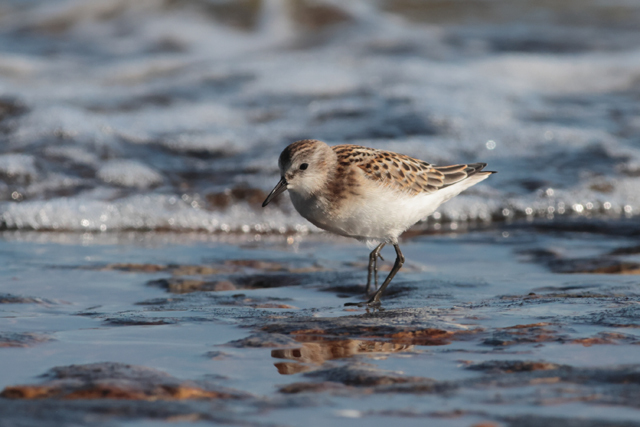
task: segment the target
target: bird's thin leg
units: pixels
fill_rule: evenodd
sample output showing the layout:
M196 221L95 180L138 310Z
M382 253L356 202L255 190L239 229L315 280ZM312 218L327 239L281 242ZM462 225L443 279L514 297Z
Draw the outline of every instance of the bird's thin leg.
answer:
M397 256L393 267L391 271L383 283L380 287L370 299L366 304L370 306L379 306L381 296L395 275L400 269L404 263L405 259L398 245L399 244L393 244Z
M374 281L376 289L378 288L378 277L377 260L376 263L376 267L374 273L375 280ZM382 248L381 246L378 251L377 256L378 257L383 261L384 261L384 259L380 253L379 253ZM382 246L384 246L383 244Z
M365 292L368 296L370 288L372 275L374 276L375 290L377 290L378 286L378 278L377 259L379 256L382 260L380 253L381 249L385 246L386 243L381 243L370 253L369 258L368 272L367 283Z
M381 295L404 263L405 259L398 245L394 243L394 247L397 256L393 267L391 271L381 286L368 301L360 303L346 303L345 306L357 306L361 307L365 306L374 307L379 307L381 303L380 302Z

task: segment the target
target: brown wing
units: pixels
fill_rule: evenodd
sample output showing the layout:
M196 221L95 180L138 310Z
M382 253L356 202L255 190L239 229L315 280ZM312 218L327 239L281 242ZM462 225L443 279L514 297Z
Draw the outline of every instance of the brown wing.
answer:
M464 164L447 166L435 166L423 161L401 154L353 145L341 145L332 147L338 156L339 165L345 167L352 165L356 166L362 170L366 177L385 186L393 187L413 195L421 193L432 193L438 190L463 180L486 167L485 163Z

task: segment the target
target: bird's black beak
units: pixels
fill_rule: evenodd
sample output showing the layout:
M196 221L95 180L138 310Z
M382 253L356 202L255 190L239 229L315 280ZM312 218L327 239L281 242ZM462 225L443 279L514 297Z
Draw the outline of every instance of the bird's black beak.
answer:
M265 200L262 205L262 207L265 207L270 201L283 192L288 189L287 188L288 184L285 178L283 176L281 179Z

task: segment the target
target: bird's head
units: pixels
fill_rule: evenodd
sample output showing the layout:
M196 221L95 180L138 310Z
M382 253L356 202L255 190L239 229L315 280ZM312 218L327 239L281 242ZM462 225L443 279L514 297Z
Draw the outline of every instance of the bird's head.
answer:
M287 190L297 193L303 197L308 197L316 193L326 185L327 178L332 162L335 162L336 155L326 143L316 140L302 140L293 143L284 149L280 156L278 161L281 179L263 203L263 207L279 194Z

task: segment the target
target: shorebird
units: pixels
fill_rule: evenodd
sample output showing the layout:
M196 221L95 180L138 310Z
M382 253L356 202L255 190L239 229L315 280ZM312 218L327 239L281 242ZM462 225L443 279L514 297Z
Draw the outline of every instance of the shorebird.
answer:
M285 190L289 190L291 200L298 213L317 227L342 236L350 237L376 245L369 257L366 291L368 296L371 287L372 275L377 289L367 301L359 303L348 303L344 305L380 307L382 294L403 264L405 259L398 244L398 238L405 230L434 212L442 204L466 189L486 179L494 171L482 171L487 163L477 163L437 166L402 154L355 145L330 146L318 140L307 139L295 142L285 148L279 158L280 180L262 204L263 207ZM396 259L392 269L381 286L377 288L377 259L381 257L380 252L386 244L392 244L396 253Z

